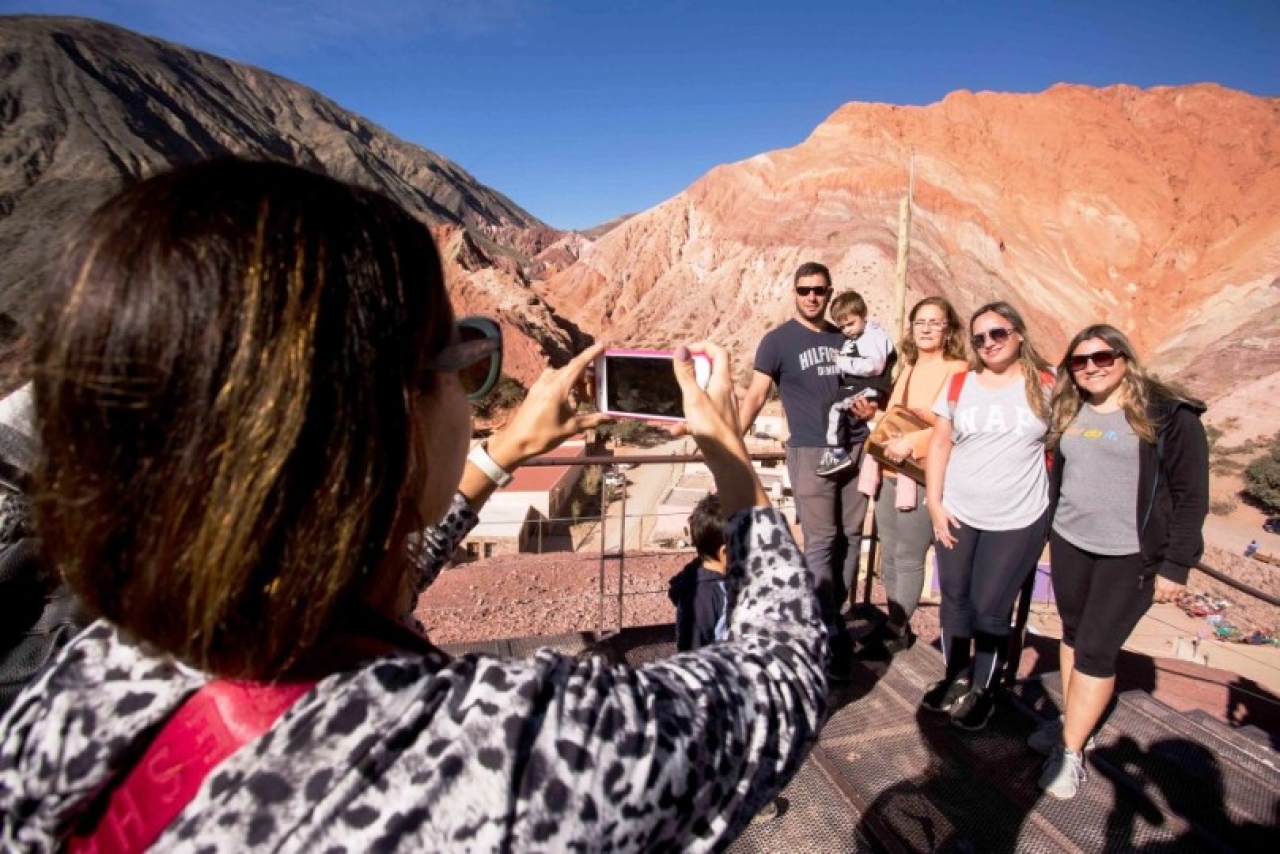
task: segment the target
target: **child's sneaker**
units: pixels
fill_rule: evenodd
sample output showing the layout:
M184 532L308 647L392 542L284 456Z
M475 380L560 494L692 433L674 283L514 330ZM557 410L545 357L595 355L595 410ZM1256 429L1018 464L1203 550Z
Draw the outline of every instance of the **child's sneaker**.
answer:
M921 704L923 708L929 711L940 713L949 713L958 699L966 695L970 689L970 679L966 677L960 677L954 680L943 679L931 685L924 695Z
M831 448L826 450L818 466L815 470L815 474L820 477L831 477L853 466L853 458L844 448Z
M950 712L952 725L967 731L979 731L985 728L994 711L995 699L991 692L978 689L974 689L955 702Z

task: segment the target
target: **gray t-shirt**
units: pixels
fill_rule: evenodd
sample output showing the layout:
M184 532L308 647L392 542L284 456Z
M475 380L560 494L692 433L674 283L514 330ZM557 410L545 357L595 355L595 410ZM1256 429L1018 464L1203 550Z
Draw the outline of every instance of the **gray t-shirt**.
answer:
M1139 440L1121 410L1103 414L1084 404L1072 424L1064 431L1059 447L1064 463L1060 497L1052 526L1059 535L1080 549L1100 555L1129 555L1139 552L1136 511L1139 470Z
M944 386L932 412L952 422L952 449L945 475L942 505L962 523L985 531L1013 530L1030 526L1048 507L1048 482L1043 439L1048 427L1027 404L1025 386L1021 380L995 390L982 385L976 373L968 372L954 411L947 399L950 381Z

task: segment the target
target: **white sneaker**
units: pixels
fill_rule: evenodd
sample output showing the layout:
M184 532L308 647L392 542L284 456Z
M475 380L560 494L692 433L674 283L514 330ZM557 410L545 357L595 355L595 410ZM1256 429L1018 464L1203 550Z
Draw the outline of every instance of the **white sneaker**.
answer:
M1087 778L1087 772L1084 766L1083 754L1063 748L1052 755L1047 762L1038 784L1045 793L1057 799L1070 799L1076 795L1080 787Z

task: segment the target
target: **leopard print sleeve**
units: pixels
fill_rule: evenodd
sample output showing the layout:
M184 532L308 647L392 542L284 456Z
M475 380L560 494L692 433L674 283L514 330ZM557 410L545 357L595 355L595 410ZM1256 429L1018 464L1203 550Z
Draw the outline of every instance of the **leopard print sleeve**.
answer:
M578 819L539 831L535 823L517 844L562 851L625 826L636 848L693 851L718 850L739 833L752 814L775 797L798 768L819 729L826 708L825 637L811 576L783 518L773 510L759 508L739 514L729 524L730 584L736 594L728 641L637 669L608 666L598 659L578 662L544 652L539 659L548 681L561 687L549 702L532 738L532 755L517 785L525 802L516 811L537 815L555 812Z
M410 537L408 545L410 555L418 573L413 586L413 600L435 581L443 567L451 558L464 538L478 524L479 515L460 492L455 494L443 520L439 524L427 528L418 534Z
M809 573L780 513L759 507L736 515L727 526L734 607L728 641L635 668L544 650L525 660L397 652L325 678L281 716L272 729L219 764L154 848L174 852L437 850L589 851L721 850L791 778L816 734L825 711L824 635ZM128 770L155 729L207 677L137 646L104 623L96 624L66 647L49 671L26 691L0 724L0 849L52 852L102 789ZM469 511L455 503L448 520L427 539L436 557L449 554L467 528Z

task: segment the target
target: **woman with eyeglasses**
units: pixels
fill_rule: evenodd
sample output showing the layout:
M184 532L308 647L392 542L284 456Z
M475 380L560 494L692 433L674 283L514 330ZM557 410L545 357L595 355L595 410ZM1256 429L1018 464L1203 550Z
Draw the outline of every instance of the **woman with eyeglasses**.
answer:
M454 660L414 631L411 607L477 521L477 510L516 466L603 419L575 412L571 395L599 346L540 376L510 422L469 454L472 398L492 388L501 359L499 328L483 319L455 321L436 248L426 227L386 197L292 166L223 159L137 182L99 208L64 255L35 338L36 429L46 451L37 473L36 520L49 556L100 619L80 635L0 720L0 847L6 851L171 850L702 850L723 848L793 775L822 721L826 698L824 628L803 557L754 473L738 430L729 356L711 344L683 347L674 362L691 431L714 474L727 524L729 588L736 601L725 643L635 668L543 650L521 661L470 653ZM695 380L690 350L710 356L714 371L704 392Z
M1181 594L1190 570L1203 554L1202 527L1209 507L1208 444L1200 418L1204 404L1159 381L1141 367L1127 338L1111 325L1092 325L1073 337L1061 364L1052 404L1050 443L1056 448L1050 486L1054 507L1050 544L1053 588L1064 631L1060 648L1065 716L1046 721L1027 741L1032 748L1049 756L1038 785L1050 795L1064 799L1073 797L1085 780L1084 753L1114 691L1116 658L1122 645L1153 601L1169 601Z
M1044 441L1049 419L1049 393L1053 378L1048 365L1028 339L1022 317L1008 302L994 302L976 309L970 322L971 369L950 380L932 409L937 418L926 461L927 504L936 541L941 593L941 644L946 663L946 676L927 691L921 703L926 710L949 714L953 725L971 732L985 727L993 712L1006 646L1012 607L1022 583L1034 569L1045 543L1048 524L1048 481Z
M885 467L875 507L875 516L881 542L881 578L887 599L888 619L883 629L886 649L893 655L909 648L915 639L909 623L919 603L923 587L925 557L933 539L931 519L926 508L923 484ZM903 405L930 424L936 420L930 408L951 376L968 368L962 323L951 304L942 297L927 297L913 306L908 316L908 328L899 347L905 368L897 377L888 406ZM903 462L911 458L925 459L933 431L930 426L893 439L885 444L886 457L892 462Z

